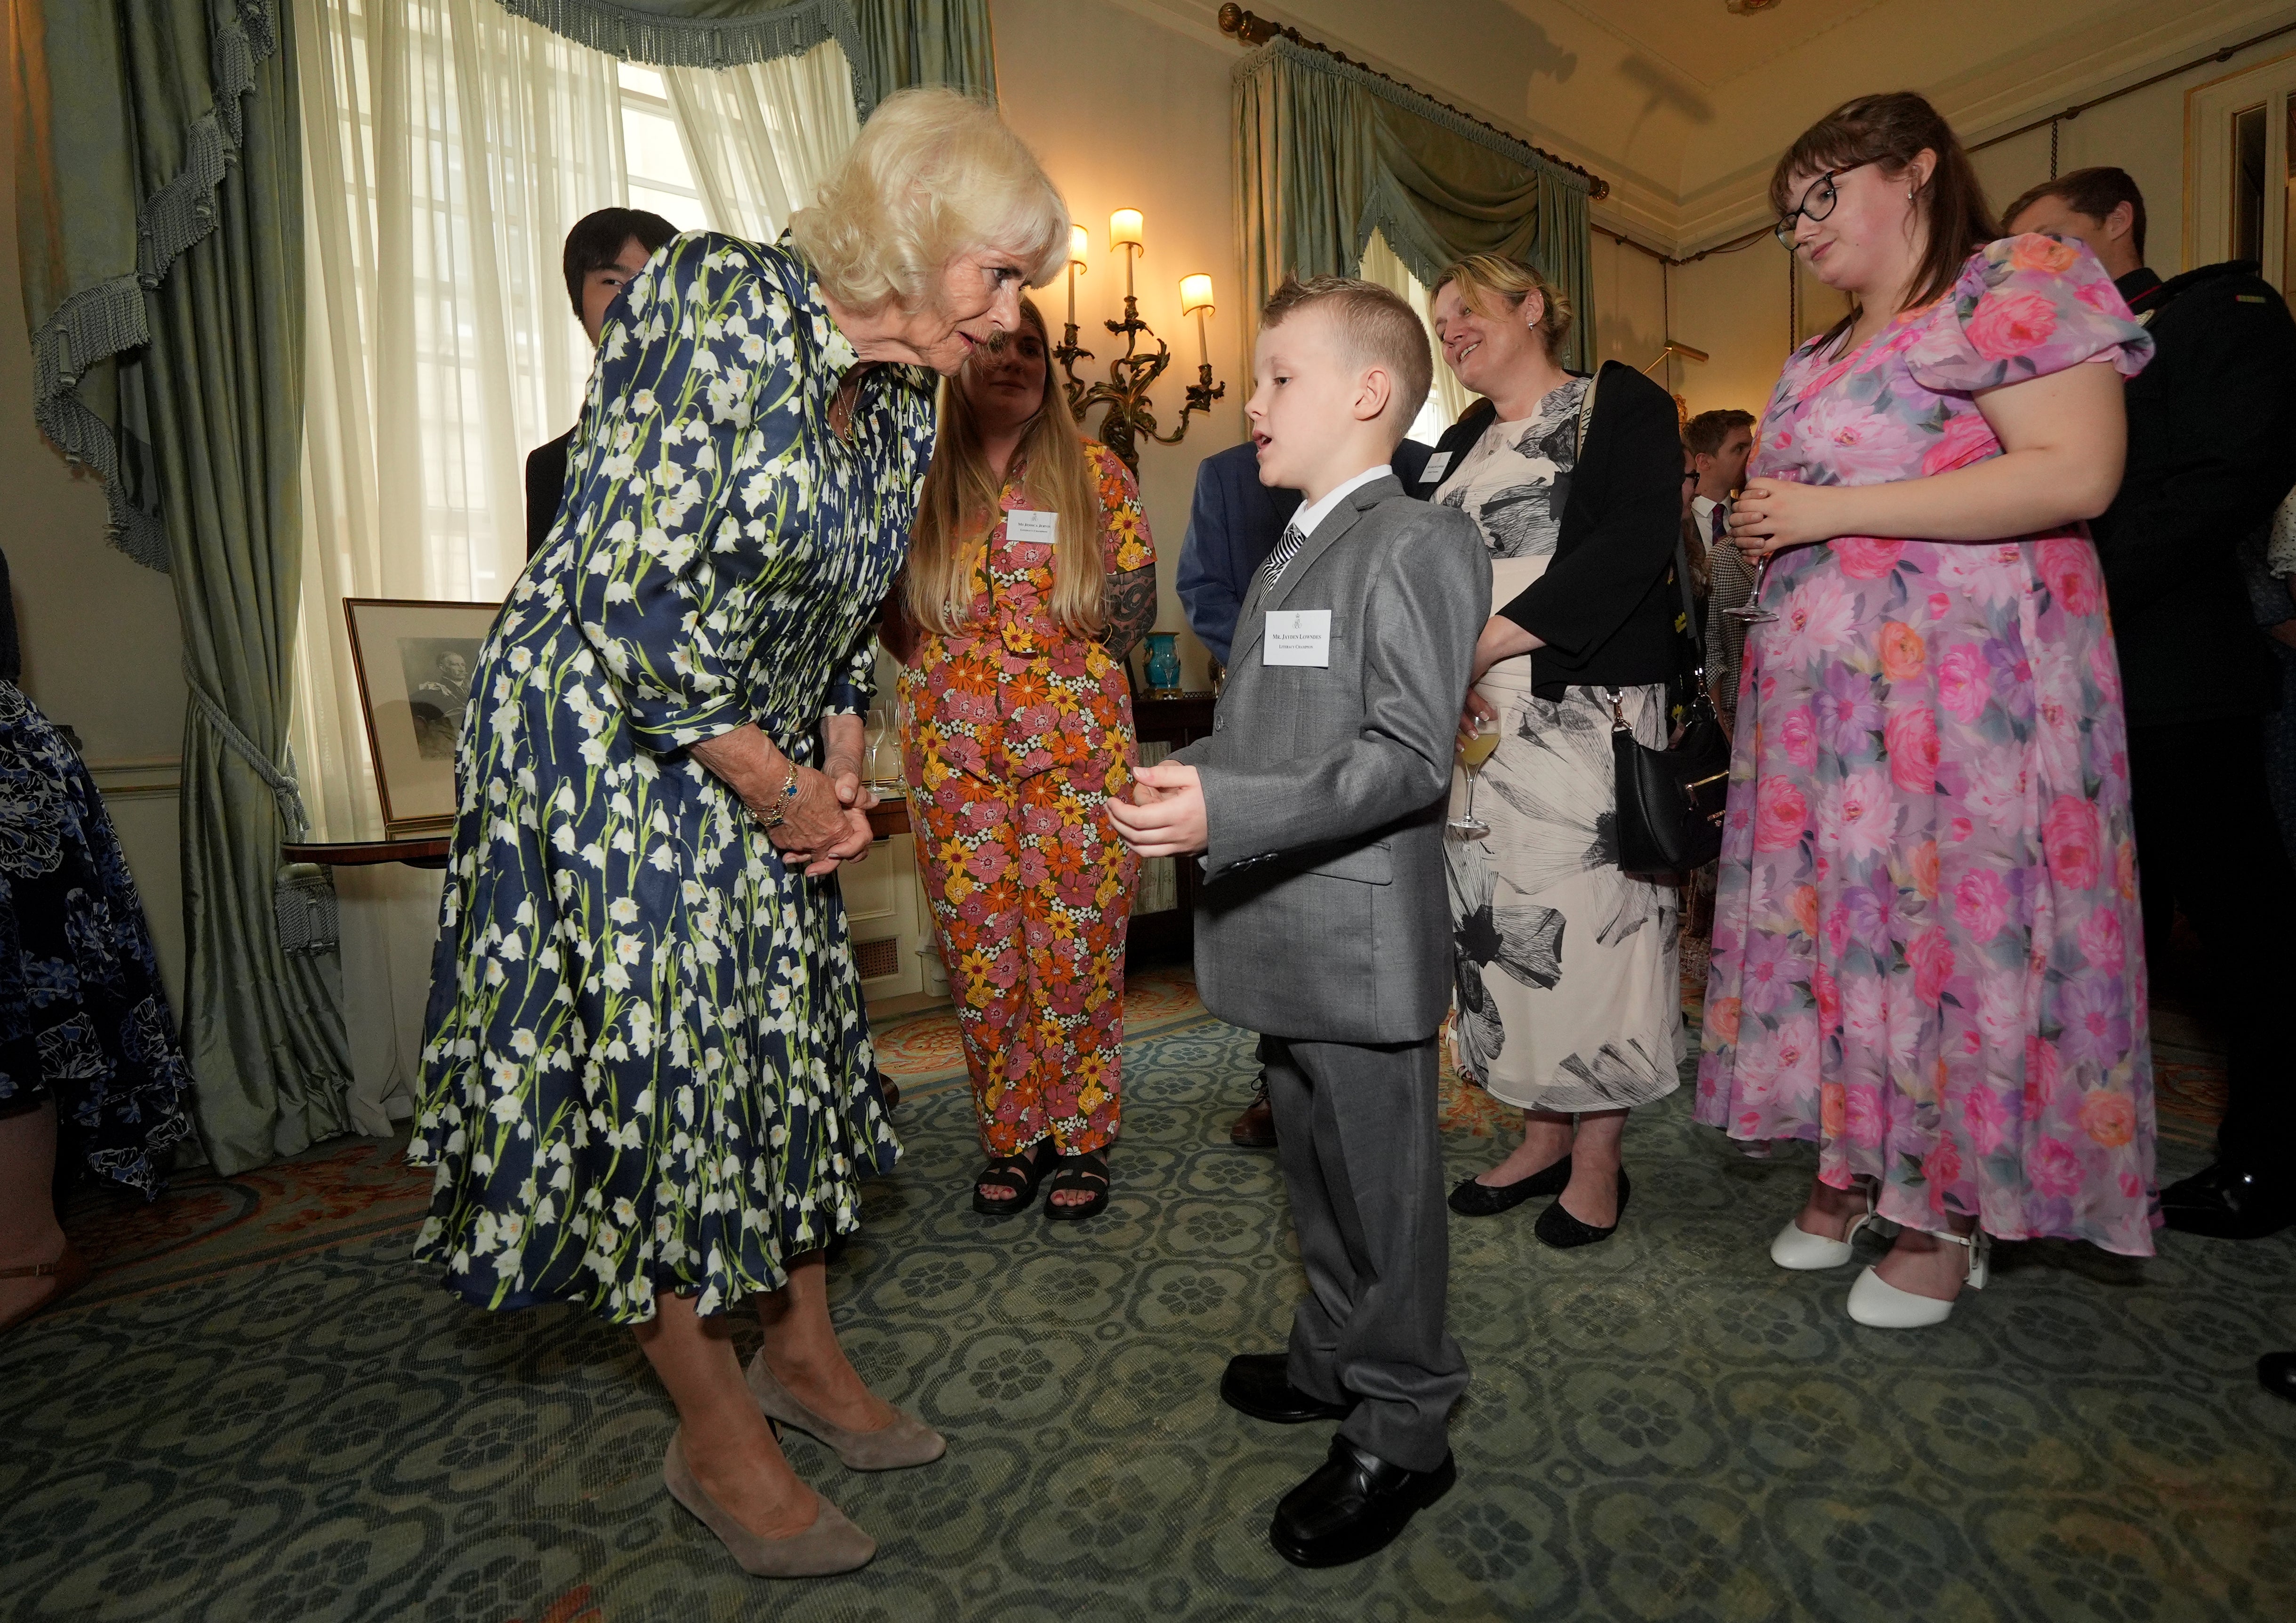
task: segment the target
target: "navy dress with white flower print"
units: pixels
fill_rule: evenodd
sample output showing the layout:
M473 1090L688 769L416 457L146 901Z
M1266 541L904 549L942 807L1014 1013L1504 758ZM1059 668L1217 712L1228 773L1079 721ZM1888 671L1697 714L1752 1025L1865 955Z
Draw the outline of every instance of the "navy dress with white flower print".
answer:
M482 646L458 761L459 799L426 1034L423 1099L411 1158L438 1171L416 1256L444 1265L449 1287L488 1308L575 1300L615 1323L651 1319L657 1289L697 1296L704 1315L785 1283L786 1261L857 1227L857 1183L896 1160L837 885L787 865L731 790L692 758L688 745L751 721L799 761L818 760L822 717L866 709L876 614L899 569L935 428L931 374L881 365L863 373L847 435L830 422L840 377L858 364L797 250L701 234L679 238L632 282L607 325L558 520Z
M158 1194L168 1148L191 1135L191 1074L163 992L146 917L101 795L78 756L12 681L0 676L0 1113L45 1095L54 1098L63 1148L92 1170L151 1196ZM0 572L0 614L8 613Z

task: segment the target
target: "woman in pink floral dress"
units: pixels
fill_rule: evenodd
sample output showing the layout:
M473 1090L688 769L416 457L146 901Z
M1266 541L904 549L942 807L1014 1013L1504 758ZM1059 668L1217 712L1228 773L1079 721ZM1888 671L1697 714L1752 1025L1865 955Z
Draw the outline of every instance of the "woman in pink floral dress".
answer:
M2121 697L2101 575L2083 524L2110 502L2126 450L2120 380L2148 360L2152 344L2088 251L2042 235L1995 241L1976 178L1952 133L1921 97L1901 93L1852 101L1805 135L1780 164L1772 192L1796 252L1857 305L1849 319L1789 359L1767 413L1733 538L1768 565L1742 678L1698 1091L1698 1118L1742 1139L1811 1139L1819 1166L1808 1203L1773 1242L1773 1258L1790 1269L1838 1266L1866 1214L1901 1225L1890 1256L1858 1277L1848 1306L1858 1322L1899 1328L1943 1320L1963 1285L1983 1284L1986 1238L2075 1237L2124 1254L2150 1255L2154 1222L2153 1109Z

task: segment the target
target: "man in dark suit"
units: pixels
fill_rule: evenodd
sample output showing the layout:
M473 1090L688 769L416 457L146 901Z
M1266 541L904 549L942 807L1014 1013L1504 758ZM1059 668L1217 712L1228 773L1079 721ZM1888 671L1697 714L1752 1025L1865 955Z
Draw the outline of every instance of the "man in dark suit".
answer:
M1221 666L1227 664L1240 607L1255 573L1274 548L1300 503L1300 493L1260 483L1256 444L1249 440L1201 461L1175 583L1191 628ZM1273 1148L1277 1140L1264 1070L1250 1102L1231 1127L1231 1142L1242 1148ZM1389 465L1407 493L1417 495L1432 448L1406 437L1398 447Z
M562 266L570 303L594 348L599 340L607 314L624 285L642 269L650 257L678 234L677 228L662 217L644 210L616 208L594 211L577 223L565 240ZM573 429L530 452L525 468L527 557L538 552L555 521L563 488Z
M2296 324L2281 296L2248 261L2205 266L2165 282L2144 265L2144 200L2122 169L2079 169L2027 193L2005 215L2011 232L2043 231L2088 244L2158 345L2153 361L2127 385L2128 460L2115 502L2091 527L2105 577L2126 698L2130 779L2147 946L2157 959L2179 906L2207 948L2228 1037L2228 1099L2214 1165L2161 1191L2163 1217L2171 1227L2215 1237L2259 1238L2296 1221L2296 1082L2278 1030L2296 969L2296 879L2280 840L2264 772L2261 716L2277 705L2277 668L2253 621L2236 553L2296 485Z

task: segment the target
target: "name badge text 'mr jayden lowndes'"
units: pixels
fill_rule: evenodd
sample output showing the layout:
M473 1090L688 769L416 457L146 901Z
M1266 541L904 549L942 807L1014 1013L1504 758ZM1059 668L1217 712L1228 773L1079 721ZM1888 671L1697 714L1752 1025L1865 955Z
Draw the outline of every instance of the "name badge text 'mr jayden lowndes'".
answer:
M1327 610L1268 611L1263 650L1265 666L1329 667L1332 611Z

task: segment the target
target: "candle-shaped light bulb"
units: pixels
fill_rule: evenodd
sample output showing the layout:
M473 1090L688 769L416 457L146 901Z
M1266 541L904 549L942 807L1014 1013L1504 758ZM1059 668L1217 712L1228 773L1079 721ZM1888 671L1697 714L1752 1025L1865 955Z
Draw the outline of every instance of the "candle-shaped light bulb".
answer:
M1144 217L1140 210L1133 209L1119 209L1112 212L1110 220L1111 251L1122 248L1125 253L1127 274L1127 298L1129 301L1134 296L1133 275L1135 258L1144 250Z
M1088 245L1088 234L1083 225L1072 224L1070 235L1070 250L1067 281L1068 300L1067 325L1072 331L1076 325L1076 278L1078 273L1086 269L1086 259Z
M1214 296L1211 279L1208 275L1197 274L1183 277L1180 283L1182 315L1193 314L1197 319L1202 364L1209 367L1209 353L1205 323L1208 316L1214 312Z

